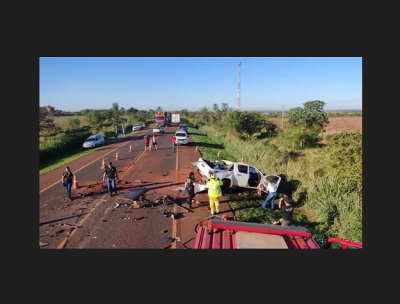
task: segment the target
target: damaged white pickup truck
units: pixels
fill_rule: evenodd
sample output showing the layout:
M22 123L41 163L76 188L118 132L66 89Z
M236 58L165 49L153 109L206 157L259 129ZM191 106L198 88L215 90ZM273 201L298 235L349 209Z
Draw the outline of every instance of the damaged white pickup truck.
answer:
M223 187L223 191L225 191L231 187L240 187L254 189L260 188L262 192L267 192L267 187L269 183L275 184L277 189L281 180L281 177L271 174L265 174L260 170L250 165L239 162L233 162L225 160L217 161L211 161L201 158L196 162L192 163L195 171L196 171L202 176L204 181L209 181L210 173L211 172L224 183Z

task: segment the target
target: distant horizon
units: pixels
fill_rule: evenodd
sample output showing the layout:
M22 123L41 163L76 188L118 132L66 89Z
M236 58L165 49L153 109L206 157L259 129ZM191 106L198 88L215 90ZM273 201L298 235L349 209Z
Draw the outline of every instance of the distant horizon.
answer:
M362 57L39 57L39 104L43 106L50 105L63 111L79 111L79 108L88 109L109 109L114 102L127 109L133 107L142 110L154 109L159 106L167 110L182 109L197 111L204 106L210 108L215 104L228 103L229 107L237 108L239 60L241 61L241 86L242 110L252 111L266 108L270 111L280 111L285 104L285 110L311 100L321 100L327 103L326 110L332 110L362 108Z

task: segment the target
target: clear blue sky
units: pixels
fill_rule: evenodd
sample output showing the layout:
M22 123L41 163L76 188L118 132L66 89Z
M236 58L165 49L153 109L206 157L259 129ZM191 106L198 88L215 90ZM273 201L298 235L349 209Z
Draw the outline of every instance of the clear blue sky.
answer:
M146 110L160 106L165 110L178 110L182 109L197 110L204 106L212 107L213 103L228 103L230 107L237 108L238 59L242 60L241 77L242 110L281 110L284 103L286 109L299 106L304 102L311 100L321 100L327 103L326 110L350 109L362 109L362 57L184 57L40 57L40 106L52 105L57 109L68 111L78 111L86 108L95 109L111 108L112 103L116 102L126 109L131 107Z

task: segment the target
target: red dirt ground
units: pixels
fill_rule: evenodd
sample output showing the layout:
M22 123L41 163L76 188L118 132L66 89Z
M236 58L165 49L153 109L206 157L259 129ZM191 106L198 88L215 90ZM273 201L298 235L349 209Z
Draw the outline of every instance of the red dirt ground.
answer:
M346 131L354 131L357 129L362 129L362 117L338 117L336 118L329 118L329 123L327 127L324 129L326 129L326 133L332 133ZM280 126L282 122L281 118L269 118L267 119L279 126Z

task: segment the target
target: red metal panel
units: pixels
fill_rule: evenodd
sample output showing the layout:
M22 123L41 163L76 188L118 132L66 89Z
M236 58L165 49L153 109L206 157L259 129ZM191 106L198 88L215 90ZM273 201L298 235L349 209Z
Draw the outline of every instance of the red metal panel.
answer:
M221 246L221 240L223 236L223 231L219 231L217 232L212 234L212 244L211 248L214 249L222 249Z
M307 245L302 237L295 237L295 239L301 250L302 249L309 249L308 245Z
M317 242L316 242L314 238L306 238L305 241L310 249L321 249Z
M204 228L199 228L201 229L198 229L196 240L194 248L197 249L201 249L202 240L204 232Z
M239 222L233 221L229 221L217 220L213 219L208 221L208 225L213 228L224 229L228 230L241 231L254 232L267 234L282 235L287 235L307 237L311 237L311 233L308 229L300 227L282 226L270 225L254 223Z
M202 249L211 249L212 247L212 243L211 245L212 239L212 234L209 234L207 231L207 229L204 229L203 236L203 238L201 246Z
M286 242L286 245L287 243L289 249L300 249L300 248L295 240L296 239L292 236L283 236L283 237Z
M233 239L231 235L229 235L228 231L224 231L222 234L222 240L223 238L222 247L220 248L227 249L231 249L235 248L235 249L237 248L233 246L232 239Z
M344 249L348 247L346 246L354 246L352 247L362 248L362 244L353 242L351 242L339 239L333 238L328 238L328 241L326 242L331 243L335 242L338 243L343 244L343 247Z
M235 249L237 249L237 243L236 236L234 233L231 237L232 248Z

